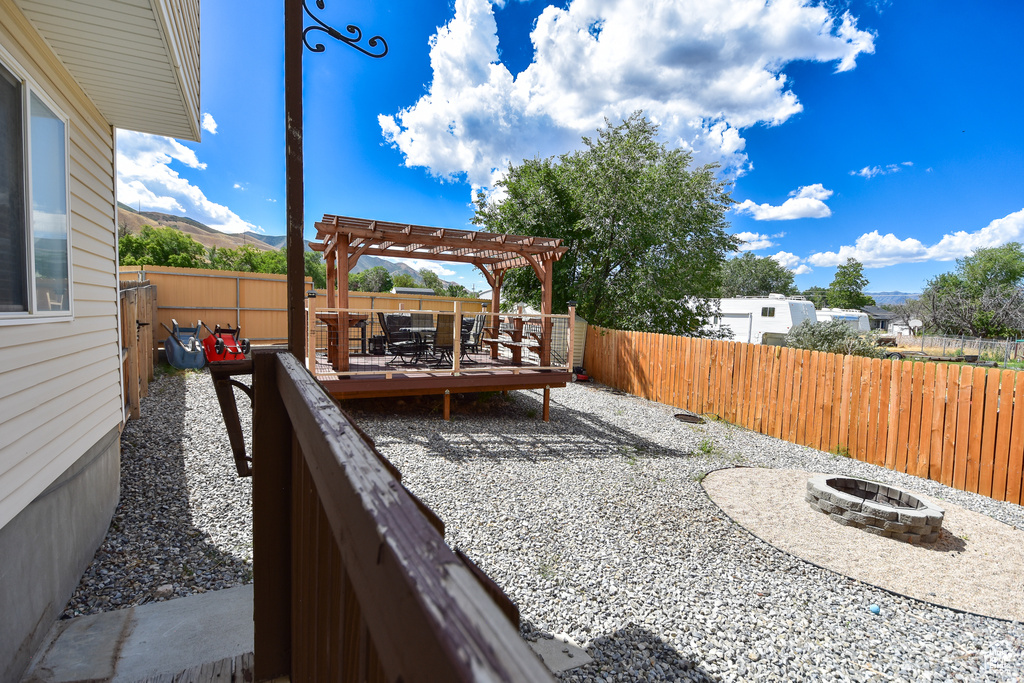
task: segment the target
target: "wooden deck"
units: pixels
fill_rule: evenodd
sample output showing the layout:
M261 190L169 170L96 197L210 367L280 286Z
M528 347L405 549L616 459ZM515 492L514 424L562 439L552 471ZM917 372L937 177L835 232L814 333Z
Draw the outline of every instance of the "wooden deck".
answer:
M371 374L358 374L337 378L330 376L333 371L325 354L317 353L317 378L329 393L337 399L365 398L453 393L466 393L528 389L563 388L571 379L571 373L563 370L542 370L526 365L516 365L506 358L491 359L487 352L467 355L471 362L461 361L460 374L453 376L450 365L434 368L435 360L429 357L413 363L389 362L392 356L378 356L355 354L349 355L349 372Z

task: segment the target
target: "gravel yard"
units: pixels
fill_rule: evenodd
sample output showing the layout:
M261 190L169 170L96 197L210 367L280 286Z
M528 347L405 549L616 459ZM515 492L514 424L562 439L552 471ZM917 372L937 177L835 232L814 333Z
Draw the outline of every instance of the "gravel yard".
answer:
M1023 680L1024 625L961 613L876 589L783 553L734 524L707 496L699 483L708 471L738 464L859 475L925 493L1024 530L1024 509L715 422L694 426L672 419L675 409L587 384L552 391L551 423L540 421L540 392L515 392L509 402L457 402L452 422L444 423L438 413L395 400L395 411L361 411L346 405L383 453L403 472L405 484L445 520L448 544L464 549L519 605L528 639L566 632L592 655L594 663L560 675L566 681L645 680ZM129 423L123 436L122 495L110 533L66 610L66 617L251 582L250 482L235 478L229 446L207 373L160 378L143 404L143 419ZM248 402L243 396L238 403L246 421Z

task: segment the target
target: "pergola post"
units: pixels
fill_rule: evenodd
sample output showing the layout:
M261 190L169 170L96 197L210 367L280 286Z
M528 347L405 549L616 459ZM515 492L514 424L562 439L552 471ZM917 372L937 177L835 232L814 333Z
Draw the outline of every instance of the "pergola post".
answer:
M348 247L349 241L346 235L337 234L335 242L335 252L338 263L336 270L337 276L337 300L339 309L347 309L349 305L349 268ZM337 342L339 346L338 350L339 372L346 372L349 368L349 341L349 316L347 310L339 311L338 320L339 329ZM343 237L346 247L343 253L339 248Z
M545 316L543 320L543 332L540 351L541 366L550 366L551 355L550 351L551 347L552 319L548 316L552 315L553 287L553 268L554 262L550 260L543 260L542 265L543 269L541 313Z

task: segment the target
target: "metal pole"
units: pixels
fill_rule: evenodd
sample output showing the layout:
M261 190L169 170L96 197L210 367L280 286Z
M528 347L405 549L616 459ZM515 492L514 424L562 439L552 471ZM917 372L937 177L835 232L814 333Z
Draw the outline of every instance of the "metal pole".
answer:
M303 45L302 33L304 20L302 0L284 0L285 16L285 100L286 136L286 236L287 254L288 348L299 360L305 357L304 282L304 250L303 239L304 217L303 138L302 69Z

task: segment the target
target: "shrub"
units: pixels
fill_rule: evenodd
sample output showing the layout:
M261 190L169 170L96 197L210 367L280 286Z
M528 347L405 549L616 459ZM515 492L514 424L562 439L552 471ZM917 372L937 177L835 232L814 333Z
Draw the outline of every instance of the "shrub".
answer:
M831 320L814 323L805 321L794 327L786 337L786 345L793 348L814 350L822 352L880 358L884 355L883 350L877 346L873 335L860 333L841 320Z

